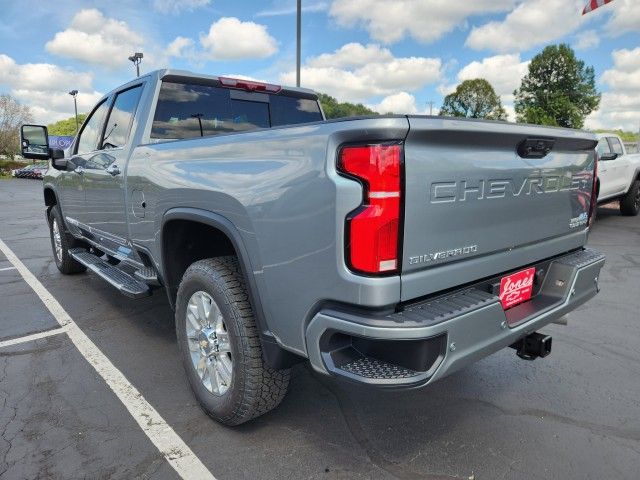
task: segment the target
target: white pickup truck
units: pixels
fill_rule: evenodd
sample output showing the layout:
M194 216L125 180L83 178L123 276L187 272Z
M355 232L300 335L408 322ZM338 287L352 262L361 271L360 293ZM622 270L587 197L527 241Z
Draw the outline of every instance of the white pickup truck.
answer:
M636 216L640 211L640 154L628 154L622 141L617 135L609 133L602 133L597 135L599 140L597 151L599 156L598 175L598 203L606 203L613 200L620 199L620 210L623 215Z

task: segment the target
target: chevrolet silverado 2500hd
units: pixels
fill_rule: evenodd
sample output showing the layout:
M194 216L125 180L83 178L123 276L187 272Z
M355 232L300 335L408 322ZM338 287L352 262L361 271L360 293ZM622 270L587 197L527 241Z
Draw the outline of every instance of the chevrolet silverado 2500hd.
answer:
M623 215L636 216L640 211L640 153L634 154L629 154L619 136L609 133L597 134L599 140L597 148L600 163L598 174L597 187L598 203L606 203L612 200L619 200L620 210Z
M585 246L595 202L596 136L582 131L494 122L400 115L325 121L316 94L306 90L164 69L138 78L106 95L90 113L68 152L41 150L47 144L45 127L22 126L22 146L25 157L53 159L44 181L44 200L56 265L64 275L89 270L134 299L164 289L175 312L177 337L186 374L200 404L216 420L233 426L276 408L287 391L290 366L305 359L320 373L382 388L421 387L504 347L513 346L521 358L532 359L549 354L552 340L536 331L566 314L596 294L603 256Z

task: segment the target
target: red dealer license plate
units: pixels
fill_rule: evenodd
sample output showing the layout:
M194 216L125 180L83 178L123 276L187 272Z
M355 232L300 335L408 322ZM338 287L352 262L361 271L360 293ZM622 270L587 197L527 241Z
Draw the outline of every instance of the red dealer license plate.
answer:
M536 271L535 266L509 275L501 279L499 297L504 310L515 306L531 298L535 273Z

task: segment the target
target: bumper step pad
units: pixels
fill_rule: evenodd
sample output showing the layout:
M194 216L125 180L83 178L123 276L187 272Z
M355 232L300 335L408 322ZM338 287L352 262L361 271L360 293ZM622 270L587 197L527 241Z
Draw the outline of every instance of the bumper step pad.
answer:
M420 375L421 373L397 365L393 365L373 358L363 357L356 360L338 367L340 369L344 371L360 377L374 379L401 379L408 378Z
M139 298L149 296L151 292L148 285L138 280L131 275L119 268L110 264L106 261L90 253L86 249L80 248L69 249L69 254L77 261L119 290L123 294L132 298Z

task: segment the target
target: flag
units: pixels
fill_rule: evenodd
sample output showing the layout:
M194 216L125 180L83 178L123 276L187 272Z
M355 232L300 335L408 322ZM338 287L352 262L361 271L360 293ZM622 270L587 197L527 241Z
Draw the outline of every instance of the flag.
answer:
M589 1L583 10L582 15L584 15L604 5L609 3L614 0L589 0Z

